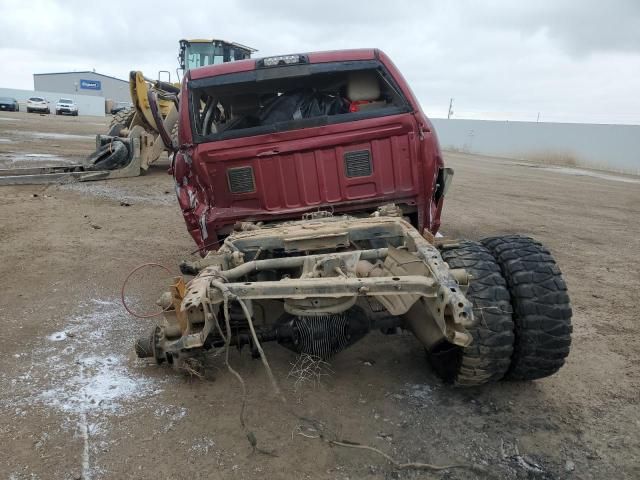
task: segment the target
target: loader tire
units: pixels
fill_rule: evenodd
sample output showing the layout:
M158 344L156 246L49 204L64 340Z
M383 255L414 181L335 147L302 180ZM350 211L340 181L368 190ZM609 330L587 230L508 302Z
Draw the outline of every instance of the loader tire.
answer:
M475 326L468 329L473 338L472 344L465 348L444 342L427 351L427 357L437 375L446 383L453 383L459 386L473 386L500 380L509 369L513 347L514 335L509 292L499 266L492 254L481 243L470 241L462 241L457 248L442 250L442 258L452 268L464 268L472 277L467 293L467 298L472 301L474 314L477 322Z
M508 285L514 312L515 341L511 367L504 378L514 380L533 380L549 376L557 372L563 365L570 349L572 328L571 321L572 311L566 285L557 264L548 250L540 243L529 237L517 235L486 238L481 242L492 252L499 264Z
M125 128L129 128L134 116L136 112L134 107L129 107L119 111L113 115L109 126L108 135L111 136L119 136L121 130Z

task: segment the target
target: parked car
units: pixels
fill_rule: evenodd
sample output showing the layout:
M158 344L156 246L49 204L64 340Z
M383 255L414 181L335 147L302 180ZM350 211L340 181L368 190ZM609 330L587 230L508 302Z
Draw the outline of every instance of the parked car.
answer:
M76 104L70 99L60 98L56 104L56 110L55 108L56 115L69 114L73 116L78 116L78 109Z
M119 112L129 108L132 107L132 104L128 102L115 102L112 107L110 111L111 114L113 115Z
M0 97L0 111L13 111L18 112L19 110L19 106L18 102L15 98L9 97Z
M34 112L38 112L50 114L50 110L49 103L45 98L39 97L30 97L27 101L27 112L29 113Z

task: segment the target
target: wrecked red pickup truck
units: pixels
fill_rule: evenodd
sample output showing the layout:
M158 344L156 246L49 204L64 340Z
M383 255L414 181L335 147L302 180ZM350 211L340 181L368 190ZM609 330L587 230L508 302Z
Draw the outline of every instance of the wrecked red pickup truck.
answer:
M375 329L387 334L410 330L424 347L435 372L446 381L462 385L475 385L504 378L530 380L552 375L563 365L571 344L571 309L565 284L551 253L536 240L515 234L476 241L436 239L444 199L454 171L444 167L435 132L400 73L386 55L376 49L289 55L242 61L190 70L183 82L180 101L179 148L172 166L178 198L189 230L204 258L181 265L182 273L195 276L186 283L181 277L163 297L164 318L149 335L136 341L136 354L178 366L188 364L192 370L201 353L245 345L268 366L261 344L272 340L300 354L322 359L335 355Z
M278 221L319 209L332 208L335 213L372 212L382 205L394 202L417 228L437 232L447 176L433 129L406 82L390 59L382 52L372 49L290 55L270 59L241 61L197 69L189 72L182 86L179 135L179 144L190 146L176 155L174 166L177 194L190 233L200 247L216 246L219 239L229 234L237 221Z

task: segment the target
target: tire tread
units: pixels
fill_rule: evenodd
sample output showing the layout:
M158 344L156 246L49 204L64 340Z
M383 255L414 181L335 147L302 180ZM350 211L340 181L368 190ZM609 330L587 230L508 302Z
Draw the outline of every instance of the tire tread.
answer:
M456 347L459 363L451 378L445 378L440 374L446 382L451 382L460 386L473 386L500 380L509 369L513 349L514 335L509 292L499 266L489 251L481 243L470 241L461 241L459 247L442 251L442 258L452 269L464 268L472 277L466 296L473 302L474 314L477 318L477 324L469 330L473 338L472 344L465 348ZM429 355L429 359L437 372L442 371L435 363L444 361Z
M570 349L572 329L571 320L572 312L566 285L562 277L561 272L549 251L539 242L529 237L518 235L485 238L482 242L494 255L499 264L510 291L515 331L515 344L510 368L504 378L515 380L533 380L549 376L557 372L564 364Z

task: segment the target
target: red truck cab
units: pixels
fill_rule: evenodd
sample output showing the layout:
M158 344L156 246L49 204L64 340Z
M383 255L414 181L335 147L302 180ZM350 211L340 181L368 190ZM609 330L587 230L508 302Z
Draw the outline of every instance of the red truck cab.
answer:
M216 249L238 221L275 222L300 219L304 213L325 210L353 215L368 215L384 204L397 204L420 232L426 230L435 234L439 227L445 187L450 171L445 169L434 130L407 83L390 59L378 49L362 49L311 53L243 60L189 70L182 83L178 133L180 148L173 161L172 168L178 199L189 231L202 252Z

